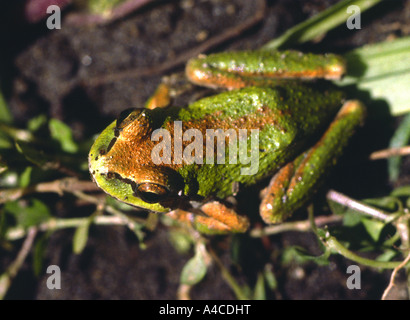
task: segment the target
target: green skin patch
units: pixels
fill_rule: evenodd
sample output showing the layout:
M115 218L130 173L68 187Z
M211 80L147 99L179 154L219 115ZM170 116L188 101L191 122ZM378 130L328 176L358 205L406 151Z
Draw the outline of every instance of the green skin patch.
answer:
M223 199L235 193L235 186L248 187L273 174L313 145L334 118L343 102L343 94L326 83L302 83L288 80L279 82L275 80L267 87L264 81L256 83L249 78L256 73L257 82L263 75L263 66L270 80L275 70L280 76L294 74L299 77L302 72L306 75L321 74L326 70L345 69L341 59L335 56L302 55L298 53L290 52L270 54L260 51L212 55L207 61L204 57L188 62L187 75L203 75L202 68L212 66L211 71L207 68L207 82L215 69L215 78L221 79L228 70L229 77L239 72L238 82L253 85L263 83L263 87L253 86L226 92L202 99L184 108L157 108L152 110L134 111L125 118L114 122L103 131L92 146L89 156L89 168L95 182L107 193L123 202L158 212L165 212L186 206L190 200ZM257 159L253 159L257 167L252 174L243 174L243 169L249 168L252 162L241 163L236 156L236 163L229 163L229 138L225 138L225 164L206 163L206 140L201 144L204 164L177 162L174 154L178 141L176 123L181 123L181 133L193 128L205 138L209 129L227 131L238 134L241 129L247 133L246 148L247 157L257 154ZM326 173L329 166L322 161L333 162L335 156L340 154L345 143L362 120L364 112L359 112L340 122L335 134L331 133L311 159L306 168L319 167L317 174L309 171L307 175L317 175L317 180ZM169 163L154 164L151 153L159 142L152 141L152 133L161 128L169 132L172 149ZM302 198L311 193L304 188L296 188L294 198ZM258 133L256 154L250 134L256 129ZM181 142L183 151L192 143L193 139ZM307 65L303 71L301 63ZM288 56L287 61L282 60L284 56ZM272 67L274 60L276 60L276 67ZM303 63L296 61L299 56ZM332 146L328 151L327 144Z

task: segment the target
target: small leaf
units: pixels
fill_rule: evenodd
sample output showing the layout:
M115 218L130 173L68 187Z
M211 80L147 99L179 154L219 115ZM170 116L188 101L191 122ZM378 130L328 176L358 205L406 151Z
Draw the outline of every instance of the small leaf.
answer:
M334 83L341 87L355 85L355 88L368 94L371 100L367 101L367 94L360 96L364 103L370 103L379 100L386 102L390 109L391 115L399 115L410 111L408 102L410 99L410 92L408 89L410 81L410 37L405 37L390 41L367 45L349 52L344 55L347 62L347 75L340 80L334 81ZM354 93L359 96L359 90Z
M33 132L38 130L47 123L47 119L46 115L42 114L44 115L40 115L33 118L28 121L27 127L29 131Z
M192 238L190 235L179 230L174 230L170 229L169 234L170 241L173 246L180 254L184 254L188 253L192 246L193 242Z
M363 224L366 230L373 240L375 242L377 242L379 239L381 233L385 225L386 224L382 222L377 220L367 219L363 218L362 221Z
M7 123L11 123L13 119L10 111L5 100L4 99L2 92L0 90L0 117L1 121Z
M6 171L8 168L7 162L5 161L1 155L0 156L0 174Z
M293 246L285 249L282 256L282 260L285 265L291 263L292 261L296 261L296 263L301 264L305 263L309 261L313 261L319 265L326 265L330 264L328 259L330 254L330 251L325 251L322 255L318 256L314 256L307 252L304 248L297 246Z
M397 210L398 204L398 199L395 197L390 196L386 196L386 197L375 198L365 199L364 198L363 203L386 211L390 211L392 212L396 210Z
M273 265L267 264L264 269L264 275L266 282L268 286L271 290L276 290L278 285L278 283L275 275L272 269L273 269L272 266Z
M258 273L257 280L255 285L254 292L253 297L254 295L254 300L266 300L265 284L264 277L262 273Z
M202 251L197 249L195 256L188 261L183 268L180 279L180 284L194 285L198 283L203 279L207 272L207 267Z
M58 141L60 145L62 150L67 152L70 153L74 153L78 151L78 146L73 140L71 128L62 122L56 119L50 119L49 123L49 127L51 136L54 140Z
M47 221L51 217L48 207L44 203L37 199L32 198L28 201L24 200L11 201L6 203L4 207L5 212L12 214L15 218L18 225L27 228L34 225L38 225L43 222Z
M123 2L125 2L125 0L90 0L86 1L75 1L75 5L80 9L86 10L90 13L102 15L106 15L110 14L114 7L119 4Z
M46 233L40 237L38 237L34 246L33 253L33 266L34 274L38 277L41 273L43 268L43 264L46 251L49 237L49 234Z
M356 211L350 210L348 213L347 211L343 218L343 225L348 227L352 227L357 225L361 223L362 215Z
M410 197L410 185L406 185L397 188L391 192L391 196L396 197Z
M396 250L391 249L387 249L375 259L378 261L383 261L385 262L390 261L399 254L398 253Z
M26 159L32 163L38 165L36 166L42 167L46 165L47 161L46 157L43 152L40 151L32 147L29 143L21 141L16 141L16 149L22 154L23 154Z
M80 254L84 249L87 243L88 239L88 234L90 225L93 219L93 216L90 216L90 218L84 220L84 224L83 222L80 226L78 226L73 237L73 252L76 254Z
M34 169L30 166L28 166L28 168L27 166L21 175L20 174L20 179L19 183L20 187L24 188L30 185L32 169Z
M6 272L2 274L0 274L0 300L3 300L11 284L11 280L10 275Z
M10 136L5 133L0 126L0 149L10 149L13 145L12 140L11 142Z

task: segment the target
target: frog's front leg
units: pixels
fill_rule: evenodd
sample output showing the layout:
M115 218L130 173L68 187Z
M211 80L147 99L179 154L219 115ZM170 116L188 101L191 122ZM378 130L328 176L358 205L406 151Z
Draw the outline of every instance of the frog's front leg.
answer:
M323 177L330 167L333 166L342 153L343 148L347 145L349 138L353 135L354 129L360 125L363 121L366 113L364 105L360 101L352 100L345 103L333 121L320 140L311 148L296 158L295 160L279 170L271 180L270 184L263 192L263 199L260 206L260 213L265 222L269 224L281 222L296 210L307 203L323 181Z
M222 203L217 201L212 201L204 204L199 208L199 212L191 212L180 209L177 209L167 213L167 216L193 227L200 232L204 234L223 234L235 232L245 232L249 227L249 221L246 217L238 215L233 209L229 208Z

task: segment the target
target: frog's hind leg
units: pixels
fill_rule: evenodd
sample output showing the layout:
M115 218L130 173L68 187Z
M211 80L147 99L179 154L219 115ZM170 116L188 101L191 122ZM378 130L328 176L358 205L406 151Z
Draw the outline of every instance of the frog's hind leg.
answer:
M212 201L206 203L200 207L200 214L186 211L179 209L167 213L168 216L178 221L191 226L203 234L225 234L235 232L245 232L249 227L249 221L246 217L238 215L234 210L217 201Z
M354 131L363 121L366 113L364 105L360 102L355 100L351 100L346 102L320 140L313 147L277 172L264 192L263 200L260 206L260 213L263 219L267 223L278 223L290 216L293 212L307 203L321 184L326 173L336 162Z

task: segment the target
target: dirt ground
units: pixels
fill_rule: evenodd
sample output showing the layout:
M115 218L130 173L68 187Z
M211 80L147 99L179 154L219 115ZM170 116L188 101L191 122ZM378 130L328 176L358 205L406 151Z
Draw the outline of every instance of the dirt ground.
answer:
M63 21L61 30L47 30L44 21L29 25L10 15L0 30L2 42L0 72L5 94L17 123L21 124L41 113L60 119L71 127L78 141L89 139L110 123L124 109L141 106L153 92L163 76L182 72L185 61L200 50L210 52L226 50L255 48L280 35L290 27L305 20L337 2L336 0L285 0L259 1L237 0L233 1L210 0L206 1L155 1L117 21L101 26L69 26ZM49 290L46 285L47 273L36 279L31 270L30 258L15 280L7 298L12 299L176 299L181 269L191 256L178 253L171 244L167 230L163 225L146 237L146 249L142 250L136 237L124 227L93 227L85 251L79 255L72 254L72 231L61 231L53 233L48 244L46 263L60 265L62 272L62 290ZM279 288L270 298L281 299L379 299L389 280L390 272L378 272L362 268L362 290L350 290L346 288L346 267L352 263L334 255L329 266L318 266L313 263L274 266ZM362 16L362 30L349 30L343 25L328 34L318 42L295 48L309 51L342 53L360 46L406 35L405 26L410 24L410 2L403 0L385 1ZM378 132L378 123L374 122L365 129L344 158L343 164L332 177L331 186L338 190L349 190L349 195L359 198L383 194L391 189L386 176L386 163L382 161L364 167L355 164L355 151L368 134L378 134L363 150L385 149L388 137L384 133L394 127L394 120L392 126ZM221 250L222 261L240 281L248 281L247 275L252 274L269 259L275 259L275 249L293 245L301 245L313 254L320 252L315 237L308 233L289 232L270 238L271 253L269 257L259 240L247 240L246 244L253 248L243 258L242 271L232 264L230 250ZM222 278L218 268L213 266L203 281L192 290L191 299L235 299L234 294ZM91 214L91 206L84 205L79 208L50 195L46 200L53 204L58 216L68 217ZM194 98L184 95L174 102L181 105ZM219 240L227 247L232 239ZM4 12L16 12L4 5ZM64 12L64 18L71 14L69 10Z

